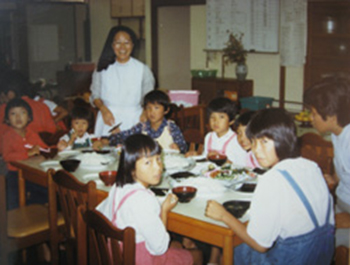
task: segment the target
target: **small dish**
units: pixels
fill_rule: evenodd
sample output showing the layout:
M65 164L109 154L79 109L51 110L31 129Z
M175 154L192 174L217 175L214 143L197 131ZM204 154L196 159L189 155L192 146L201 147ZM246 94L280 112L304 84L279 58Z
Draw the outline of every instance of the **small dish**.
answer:
M179 172L171 174L170 177L174 178L172 179L177 179L188 178L194 176L195 176L195 174L185 171L187 172Z
M243 192L250 192L250 193L254 192L255 189L257 184L255 183L244 183L238 190L238 191Z
M249 201L243 201L231 200L233 201L228 201L223 203L224 208L235 217L237 218L241 218L249 208L251 202Z
M226 163L227 159L227 156L226 155L216 154L214 155L212 155L208 156L208 160L216 164L216 165L221 166Z
M194 187L190 186L180 186L172 189L172 193L176 195L178 198L179 202L184 203L190 202L195 196L197 191L198 190Z
M118 171L103 171L99 173L99 177L103 182L106 186L110 186L114 184L116 180L117 172Z
M78 167L81 161L76 159L68 159L64 160L61 160L60 163L63 168L67 171L70 172L74 172Z

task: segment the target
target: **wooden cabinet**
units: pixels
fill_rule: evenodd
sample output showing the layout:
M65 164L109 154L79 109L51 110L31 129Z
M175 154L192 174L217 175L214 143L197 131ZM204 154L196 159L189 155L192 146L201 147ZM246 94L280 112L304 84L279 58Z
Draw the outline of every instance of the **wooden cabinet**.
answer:
M145 0L111 0L111 17L141 17L145 15Z
M253 95L253 80L238 81L237 79L223 78L192 78L192 90L198 90L200 93L200 100L199 100L201 104L207 104L213 99L219 96L224 96L225 91L232 91L237 92L238 98L243 97L248 97Z
M337 73L344 72L342 73L350 72L350 1L308 1L308 32L307 55L305 70L305 87L306 89L324 77Z

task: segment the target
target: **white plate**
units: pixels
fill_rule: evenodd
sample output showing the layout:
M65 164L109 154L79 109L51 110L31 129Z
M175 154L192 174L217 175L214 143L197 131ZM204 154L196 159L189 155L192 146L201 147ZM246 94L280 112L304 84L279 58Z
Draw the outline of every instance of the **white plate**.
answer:
M60 152L58 152L58 156L62 158L66 158L72 156L77 155L81 153L79 150L64 150Z
M164 154L163 161L165 169L170 172L183 171L189 171L194 167L196 163L195 160L189 157L187 158L180 154Z
M95 182L97 186L101 186L104 185L104 184L100 178L99 177L98 173L91 173L87 174L82 177L83 179L83 180L87 181L91 181L91 180Z
M172 149L168 149L164 148L163 150L162 148L163 153L168 154L178 154L181 152L178 150Z
M54 169L55 170L62 169L61 165L60 165L59 161L55 160L46 160L48 161L43 161L45 162L40 163L40 165L45 171L49 169L50 168Z
M112 155L107 154L87 153L83 153L76 156L74 157L82 162L80 164L80 168L90 170L103 170L105 169L116 160L116 157Z

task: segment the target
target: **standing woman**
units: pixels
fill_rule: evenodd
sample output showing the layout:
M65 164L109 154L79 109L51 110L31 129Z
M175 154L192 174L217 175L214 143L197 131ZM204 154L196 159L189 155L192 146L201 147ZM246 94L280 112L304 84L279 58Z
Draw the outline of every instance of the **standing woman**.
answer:
M153 74L146 65L131 56L136 42L136 35L130 28L123 26L116 26L111 29L109 33L97 65L97 70L93 73L91 89L92 92L90 100L93 105L99 109L95 125L95 130L94 132L96 136L103 136L108 135L108 131L116 124L122 123L120 129L125 130L130 128L134 125L139 122L142 111L141 103L144 95L154 89L155 82Z

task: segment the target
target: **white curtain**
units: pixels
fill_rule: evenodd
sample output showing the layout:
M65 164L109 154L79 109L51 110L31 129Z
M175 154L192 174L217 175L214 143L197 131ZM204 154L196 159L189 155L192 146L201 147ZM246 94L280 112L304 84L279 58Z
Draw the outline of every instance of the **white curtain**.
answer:
M281 5L280 40L281 66L301 66L305 64L306 51L307 47L307 0L280 0Z

